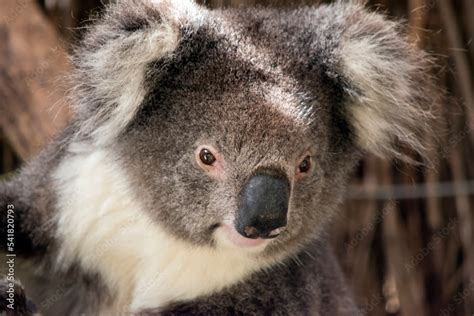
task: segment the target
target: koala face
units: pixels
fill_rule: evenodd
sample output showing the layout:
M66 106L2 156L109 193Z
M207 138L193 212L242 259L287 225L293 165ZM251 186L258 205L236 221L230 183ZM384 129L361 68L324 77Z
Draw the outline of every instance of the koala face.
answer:
M341 185L334 185L350 168L342 167L335 171L336 161L330 153L330 115L326 110L335 90L328 85L317 94L303 87L282 72L272 70L265 59L252 64L252 57L240 52L240 44L226 34L216 34L211 27L201 26L202 30L186 35L173 57L148 65L146 82L150 88L136 117L120 138L119 145L123 164L134 179L134 186L146 204L146 210L171 233L196 244L207 244L214 247L231 247L246 251L263 251L267 255L290 248L319 233L332 214L332 209L339 200L330 198L339 193ZM351 167L356 159L351 157L345 163ZM331 194L322 193L333 190Z
M153 219L169 233L194 244L230 248L270 256L288 251L320 235L332 218L350 172L364 151L401 157L394 144L402 143L420 153L424 148L416 135L427 130L428 107L436 101L428 83L413 90L413 82L420 82L420 70L425 63L422 55L408 46L397 33L396 24L367 13L359 6L339 4L306 11L282 12L268 10L208 11L189 3L178 7L167 1L150 2L137 0L111 9L101 23L91 30L76 56L76 66L78 99L76 107L81 126L79 133L99 144L110 146L117 152L117 159L130 177L135 192ZM397 58L388 64L391 55Z
M272 231L279 228L285 228L280 235L272 241L288 239L301 231L303 223L309 224L306 212L317 204L318 195L324 182L322 178L324 172L319 165L318 151L309 128L298 118L289 117L284 113L279 113L275 106L256 96L215 95L215 100L194 98L181 100L185 102L194 101L186 105L168 98L181 108L172 111L168 119L156 114L149 116L143 125L133 126L123 139L123 150L128 152L126 166L131 167L130 174L137 176L136 183L140 192L146 192L147 208L158 221L165 223L171 232L195 243L226 243L225 239L216 240L220 230L225 230L236 246L249 247L262 244ZM222 109L211 115L189 115L189 106L210 109L216 107ZM244 238L246 226L258 227L257 235ZM235 109L226 111L221 103L237 105ZM184 119L177 124L174 118L180 116ZM259 220L265 216L269 216L268 220ZM251 209L260 206L253 214ZM175 138L178 132L181 137Z

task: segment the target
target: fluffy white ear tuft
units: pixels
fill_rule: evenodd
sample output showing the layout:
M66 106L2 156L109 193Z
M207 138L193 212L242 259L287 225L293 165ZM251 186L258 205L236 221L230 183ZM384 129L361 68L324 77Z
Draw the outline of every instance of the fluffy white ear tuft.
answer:
M347 119L354 131L357 144L365 150L380 156L393 156L406 160L411 159L400 152L400 144L412 149L423 157L428 153L428 148L422 140L424 135L429 134L435 121L435 111L440 100L442 93L435 87L433 79L429 73L431 67L429 58L421 51L410 45L400 30L400 25L379 14L366 12L360 5L343 5L346 28L342 36L339 49L340 71L350 87L348 92Z
M174 52L178 46L180 40L181 32L185 25L198 17L201 9L189 0L133 0L131 1L121 1L108 7L98 23L92 26L87 32L83 41L75 53L73 60L75 68L73 79L72 103L80 125L80 134L91 136L96 143L106 143L113 139L127 126L137 113L145 95L145 75L147 66L153 61L157 61Z

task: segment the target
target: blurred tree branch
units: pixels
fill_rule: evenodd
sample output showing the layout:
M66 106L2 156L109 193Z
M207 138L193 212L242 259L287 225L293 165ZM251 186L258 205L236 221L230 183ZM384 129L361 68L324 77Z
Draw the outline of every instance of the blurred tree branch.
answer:
M64 124L69 115L67 107L59 105L64 96L65 86L57 81L68 71L69 67L65 51L53 27L43 15L40 9L33 0L2 0L2 14L0 18L0 79L0 126L16 152L23 159L30 157Z

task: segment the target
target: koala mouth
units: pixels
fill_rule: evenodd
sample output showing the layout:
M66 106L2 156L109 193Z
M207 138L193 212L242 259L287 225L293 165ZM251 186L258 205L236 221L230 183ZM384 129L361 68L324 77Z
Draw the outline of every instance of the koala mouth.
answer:
M229 222L224 222L216 228L216 236L219 242L227 247L245 249L253 249L258 251L264 249L274 239L279 236L283 229L279 228L272 231L264 236L260 235L254 235L250 230L247 235L252 237L246 237L237 231L235 225Z
M243 236L236 230L232 224L225 223L220 226L221 230L222 229L227 240L235 246L240 247L256 247L265 245L269 242L269 238L263 238L259 237L255 238L248 238Z

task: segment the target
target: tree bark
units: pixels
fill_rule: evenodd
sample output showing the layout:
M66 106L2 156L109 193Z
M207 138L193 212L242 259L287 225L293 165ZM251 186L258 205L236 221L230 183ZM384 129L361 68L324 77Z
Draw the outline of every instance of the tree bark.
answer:
M64 103L64 98L66 87L62 79L69 70L69 66L64 48L53 28L33 0L2 0L2 9L0 15L0 126L15 151L23 160L33 156L55 132L64 125L70 115L67 107Z

